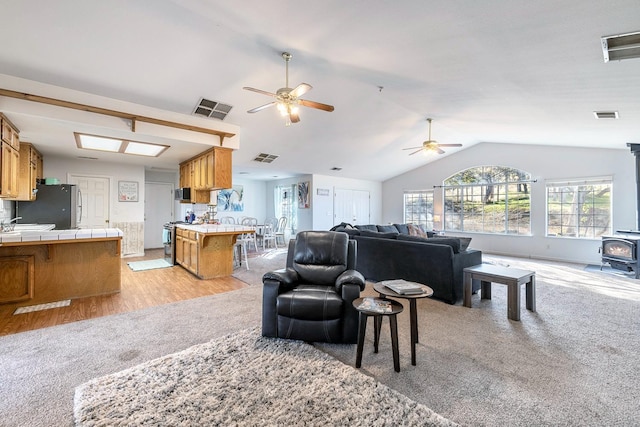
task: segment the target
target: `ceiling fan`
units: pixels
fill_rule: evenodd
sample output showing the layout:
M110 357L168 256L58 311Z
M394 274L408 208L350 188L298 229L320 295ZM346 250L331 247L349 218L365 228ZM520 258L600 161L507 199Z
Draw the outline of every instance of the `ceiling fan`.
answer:
M250 87L243 87L243 89L273 97L275 100L267 104L248 110L248 113L255 113L272 106L277 106L282 116L287 117L286 125L288 126L292 123L296 123L300 121L298 105L319 109L330 112L335 111L333 106L317 102L298 98L313 88L308 83L302 83L293 89L289 87L288 66L289 62L292 58L292 54L288 52L283 52L282 57L285 62L286 71L285 82L285 87L279 89L274 93L261 90Z
M426 153L432 152L436 152L439 154L444 154L445 152L439 147L461 147L463 144L440 144L436 141L431 139L431 128L432 120L431 118L427 118L429 125L429 136L428 140L424 141L420 147L412 147L402 149L404 150L417 150L408 155L412 155L422 151Z

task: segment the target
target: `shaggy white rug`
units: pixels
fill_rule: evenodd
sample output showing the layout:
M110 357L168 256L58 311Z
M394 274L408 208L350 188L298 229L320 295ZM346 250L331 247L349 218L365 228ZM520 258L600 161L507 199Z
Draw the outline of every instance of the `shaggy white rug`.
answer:
M74 407L75 425L84 426L167 425L176 426L213 425L248 425L313 426L317 425L366 426L453 426L457 425L416 402L303 342L260 337L259 328L252 328L151 361L117 373L92 380L76 388Z

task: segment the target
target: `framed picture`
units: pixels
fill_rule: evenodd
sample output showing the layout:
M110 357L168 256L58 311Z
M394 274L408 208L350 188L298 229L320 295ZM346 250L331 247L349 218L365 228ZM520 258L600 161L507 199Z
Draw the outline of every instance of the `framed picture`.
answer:
M118 181L118 201L123 202L138 202L138 182L134 181Z
M310 203L309 188L310 184L307 180L306 182L298 182L298 208L301 209L310 208Z
M217 212L240 212L244 211L243 190L243 185L237 185L229 189L218 190L217 207Z

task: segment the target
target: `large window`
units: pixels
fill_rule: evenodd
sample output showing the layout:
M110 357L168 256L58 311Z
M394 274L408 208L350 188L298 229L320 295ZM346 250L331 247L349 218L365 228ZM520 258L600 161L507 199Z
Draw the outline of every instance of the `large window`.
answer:
M529 173L512 168L500 166L482 166L468 169L449 177L444 183L444 230L521 235L527 235L531 233L530 214L531 207L530 194L530 188L531 178Z
M423 226L426 230L430 230L434 228L433 219L433 190L425 190L421 191L404 191L404 222Z
M610 178L589 180L556 182L546 182L547 202L547 236L553 236L594 239L611 233L611 202L612 184Z

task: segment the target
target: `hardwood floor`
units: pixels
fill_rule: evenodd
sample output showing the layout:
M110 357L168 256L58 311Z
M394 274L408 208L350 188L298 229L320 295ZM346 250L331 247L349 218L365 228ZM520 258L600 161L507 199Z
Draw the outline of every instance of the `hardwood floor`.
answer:
M120 293L111 295L74 299L69 306L14 315L15 308L29 304L8 304L0 305L0 336L6 335L114 314L136 310L148 307L220 293L247 287L247 284L231 276L206 280L199 279L181 267L165 268L135 272L128 267L127 262L163 258L163 249L147 250L144 257L123 258L121 262L122 284Z

